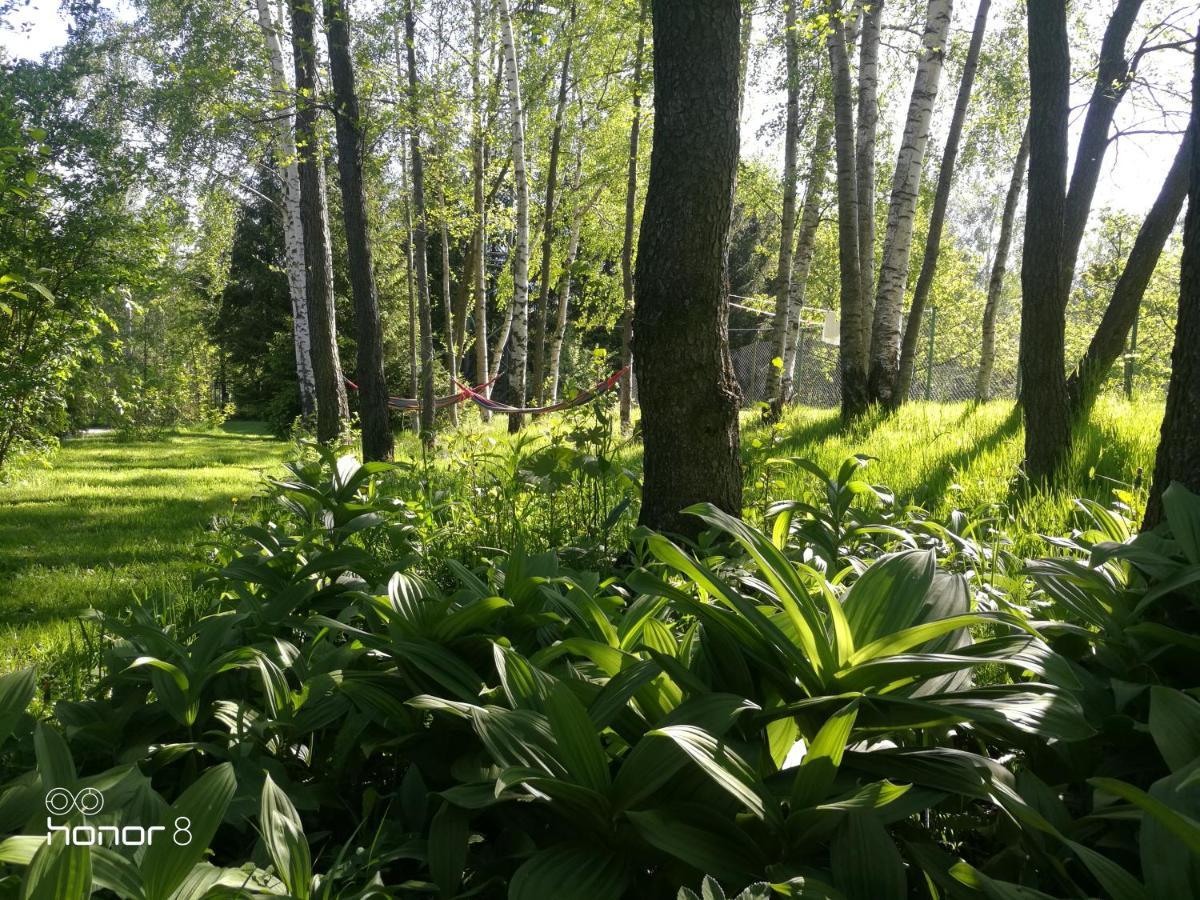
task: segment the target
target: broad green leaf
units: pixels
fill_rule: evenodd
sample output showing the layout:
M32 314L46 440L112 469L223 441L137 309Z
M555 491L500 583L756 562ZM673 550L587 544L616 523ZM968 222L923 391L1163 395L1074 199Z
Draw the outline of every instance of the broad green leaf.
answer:
M619 900L623 897L628 879L628 871L625 864L616 856L600 847L561 845L540 851L521 865L514 874L509 886L508 899L516 900Z
M546 702L546 712L559 752L560 758L572 778L579 784L603 794L612 786L607 756L585 708L566 684L560 682L555 686Z
M289 798L274 782L268 773L265 779L260 804L260 827L263 839L277 872L291 894L299 900L306 900L310 896L313 878L310 849L297 811Z
M166 900L181 883L196 863L201 861L223 819L236 786L233 768L229 763L223 763L204 772L167 810L170 821L162 823L167 829L164 839L156 840L147 850L141 865L147 900Z
M10 736L17 723L25 713L35 693L35 671L32 667L0 675L0 746Z
M791 808L795 810L815 805L823 801L836 775L857 716L859 702L855 699L843 707L826 721L808 747L794 778L791 791Z
M462 881L466 864L470 831L468 811L444 801L432 820L429 833L428 848L428 862L431 875L442 897L449 898L455 896Z
M1155 685L1151 690L1149 728L1155 743L1172 772L1188 766L1200 756L1200 703L1177 689Z
M744 883L745 879L756 876L763 871L765 861L755 843L735 826L711 814L711 810L698 806L680 806L642 811L628 811L626 816L640 837L653 847L687 863L699 872L711 874L720 879Z
M34 745L38 771L44 792L59 788L74 791L76 782L76 771L69 747L60 732L46 723L38 723L34 733Z
M1154 818L1188 846L1191 853L1200 854L1200 823L1172 809L1165 804L1136 787L1116 779L1099 777L1088 779L1088 783L1099 790L1130 802Z
M717 738L697 727L686 725L672 725L650 732L646 736L663 736L673 741L714 780L717 785L734 797L759 818L778 818L778 810L765 788L749 764Z
M848 813L842 827L830 846L831 868L835 886L850 900L905 900L907 893L906 871L899 851L878 819L871 812L853 811Z
M555 679L533 666L516 651L496 642L493 646L494 662L505 694L514 709L523 709L544 712L545 703L555 684Z
M66 843L65 833L57 832L49 843L44 841L31 860L22 883L21 900L87 900L91 895L93 883L90 847Z
M1163 510L1173 537L1183 550L1189 561L1194 565L1200 564L1200 497L1190 491L1180 482L1172 482L1163 493L1162 500Z

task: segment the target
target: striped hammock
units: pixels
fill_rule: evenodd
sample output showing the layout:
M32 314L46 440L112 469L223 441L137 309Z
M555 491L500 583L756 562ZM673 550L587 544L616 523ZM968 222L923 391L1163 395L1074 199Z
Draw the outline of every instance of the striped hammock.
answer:
M499 375L488 381L477 386L473 389L463 385L459 384L460 389L457 393L444 397L434 399L434 409L445 409L463 402L470 398L472 391L482 392L496 381ZM422 404L420 398L409 398L394 396L390 396L387 401L390 408L403 412L421 412ZM357 391L359 387L356 383L347 378L346 383L353 389Z
M473 389L468 386L456 381L462 393L467 394L469 398L479 406L496 414L529 414L534 415L561 411L578 407L613 389L628 372L628 367L624 367L605 380L599 382L591 388L580 392L572 398L549 406L537 407L513 407L493 400L481 393L479 388Z

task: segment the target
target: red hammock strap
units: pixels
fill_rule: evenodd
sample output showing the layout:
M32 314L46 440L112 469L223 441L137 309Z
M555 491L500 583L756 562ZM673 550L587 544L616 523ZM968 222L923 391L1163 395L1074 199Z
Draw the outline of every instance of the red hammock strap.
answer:
M606 379L598 383L591 388L580 392L573 398L550 406L538 407L514 407L499 403L483 395L460 382L454 382L470 395L470 399L482 407L493 412L512 415L517 414L543 414L573 408L589 402L597 396L611 390L628 372L628 367L624 367Z

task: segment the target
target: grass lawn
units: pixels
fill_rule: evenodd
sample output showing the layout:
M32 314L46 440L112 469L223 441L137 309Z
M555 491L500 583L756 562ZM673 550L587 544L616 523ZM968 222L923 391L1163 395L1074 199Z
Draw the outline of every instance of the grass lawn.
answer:
M110 435L88 436L66 442L49 468L26 470L11 484L0 486L0 672L33 663L43 672L80 633L73 617L89 607L112 611L128 604L135 592L152 600L188 595L191 577L202 560L201 534L213 517L226 513L237 499L255 495L265 473L279 470L289 448L256 424L237 422L213 432L180 432L152 442L127 442Z

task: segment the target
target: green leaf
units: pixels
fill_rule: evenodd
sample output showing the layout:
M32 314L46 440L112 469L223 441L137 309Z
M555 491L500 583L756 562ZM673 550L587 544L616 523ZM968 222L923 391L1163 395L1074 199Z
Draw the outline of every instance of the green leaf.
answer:
M1162 500L1163 509L1173 537L1183 550L1187 558L1193 565L1200 564L1200 497L1190 491L1179 482L1172 482L1163 493Z
M9 737L24 714L33 698L35 690L35 671L32 667L0 675L0 746Z
M44 842L34 855L22 883L21 900L87 900L91 894L93 881L90 850L87 846L67 845L65 832L56 832L50 842Z
M831 866L835 886L843 892L848 900L905 900L907 893L906 872L901 855L885 829L873 813L855 811L848 814L842 827L830 846Z
M62 735L55 729L44 723L39 723L34 732L34 745L38 772L45 792L58 787L73 791L76 781L76 771L68 745Z
M624 894L628 878L627 866L616 856L598 847L584 847L564 845L542 850L523 863L514 874L509 886L508 900L546 900L551 897L557 900L619 900Z
M428 846L428 863L431 875L442 897L450 898L456 895L463 878L466 865L470 832L468 811L444 801L433 818L430 828Z
M534 667L522 656L514 650L497 643L493 645L493 654L496 668L505 694L514 709L524 709L543 712L546 700L555 684L555 679Z
M815 805L823 801L836 775L857 716L859 701L853 700L839 710L825 722L808 748L795 775L791 792L791 808L796 810Z
M1172 809L1162 802L1147 794L1139 788L1116 779L1106 778L1090 778L1087 782L1099 790L1130 802L1158 821L1173 834L1186 844L1189 850L1195 854L1200 854L1200 823Z
M566 684L560 682L555 686L546 702L546 713L558 747L560 758L572 778L579 784L603 794L607 793L612 783L606 754L586 709Z
M715 815L707 807L683 805L677 807L627 812L626 816L640 837L651 846L688 864L699 872L711 874L722 879L744 883L746 878L759 876L765 863L756 844L736 827Z
M1151 690L1149 728L1156 745L1171 770L1176 771L1187 766L1200 757L1200 703L1179 690L1155 685Z
M749 764L717 738L697 727L686 725L673 725L649 732L647 736L660 736L669 738L678 746L712 778L717 785L730 794L760 819L779 816L773 801L768 800L768 793Z
M167 827L166 838L157 840L148 847L141 866L148 900L167 900L196 864L202 859L223 819L236 786L232 764L223 763L204 772L172 805L168 812L171 821L163 823Z
M291 894L299 900L307 900L311 893L312 879L311 853L298 812L288 797L274 782L268 773L265 779L260 804L260 826L264 843L279 875Z

